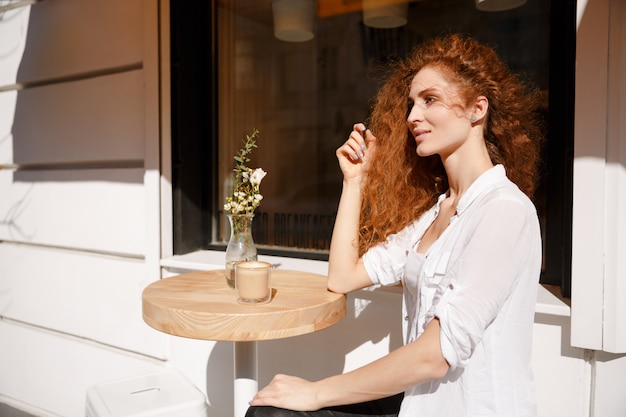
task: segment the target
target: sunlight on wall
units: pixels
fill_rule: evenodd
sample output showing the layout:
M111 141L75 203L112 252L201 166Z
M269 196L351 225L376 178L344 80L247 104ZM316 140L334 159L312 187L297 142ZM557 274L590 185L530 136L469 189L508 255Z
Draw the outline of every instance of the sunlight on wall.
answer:
M29 6L0 12L0 28L0 167L12 163L13 159L12 122L14 118L17 98L17 74L25 48L30 12Z
M25 48L30 12L30 7L24 7L10 10L5 12L0 12L0 22L3 22L0 26L0 63L0 88L4 88L8 85L16 83L16 77L20 62Z
M578 29L583 16L584 15L588 0L577 0L577 29Z

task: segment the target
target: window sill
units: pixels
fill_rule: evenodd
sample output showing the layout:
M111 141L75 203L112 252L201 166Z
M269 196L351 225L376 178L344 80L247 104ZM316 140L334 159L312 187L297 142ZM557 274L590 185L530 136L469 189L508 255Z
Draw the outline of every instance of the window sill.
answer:
M224 252L203 250L161 259L161 267L171 272L182 273L189 271L224 269ZM558 287L539 284L537 296L536 313L558 316L570 317L570 305L560 296ZM326 275L327 271L327 261L322 261L281 257L275 256L259 255L259 259L276 265L280 268L297 270ZM399 294L403 293L400 286L391 287L372 287L365 290L369 291L379 291Z
M538 295L536 307L536 313L539 313L557 316L564 316L569 317L571 314L571 308L568 300L561 296L560 289L558 286L550 285L538 285Z
M181 255L175 255L171 257L161 259L160 264L162 268L183 272L188 271L224 269L224 251L201 250ZM327 261L312 260L265 255L259 255L258 260L269 262L281 269L288 269L304 271L323 275L327 274Z

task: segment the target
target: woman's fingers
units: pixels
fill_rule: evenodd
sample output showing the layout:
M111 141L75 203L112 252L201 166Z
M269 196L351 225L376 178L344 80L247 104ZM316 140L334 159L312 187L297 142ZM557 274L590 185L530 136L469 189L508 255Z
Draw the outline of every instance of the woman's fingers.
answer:
M256 406L272 406L276 407L302 411L307 411L315 410L319 408L315 400L314 384L301 378L285 375L276 375L268 385L257 393L250 404Z
M357 131L359 135L356 136L356 139L362 152L364 152L367 148L366 138L368 129L366 127L363 123L358 123L353 126L353 133Z
M352 161L356 162L363 158L364 158L367 149L366 142L366 135L367 129L363 123L358 123L353 126L353 129L343 147L341 148L344 154L348 156Z
M374 154L376 146L376 138L368 128L365 134L366 146L366 153L367 157L371 159L371 158Z
M353 126L353 130L350 133L348 138L341 147L338 148L336 152L340 167L344 175L344 179L352 179L360 177L364 171L367 164L362 164L371 158L373 151L375 138L363 123L358 123Z
M353 162L357 162L364 157L364 152L361 148L361 146L355 138L353 138L351 133L351 137L337 150L337 157L343 156L347 158Z

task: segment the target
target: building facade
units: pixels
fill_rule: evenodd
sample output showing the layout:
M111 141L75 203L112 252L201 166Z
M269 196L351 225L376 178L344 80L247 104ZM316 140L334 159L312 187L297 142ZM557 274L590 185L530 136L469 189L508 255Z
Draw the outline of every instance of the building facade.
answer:
M0 1L0 271L0 400L42 415L76 417L84 415L86 389L96 383L168 368L179 369L207 395L213 416L232 415L233 348L231 343L191 340L166 335L149 328L141 318L141 292L150 282L186 271L223 268L223 251L203 250L174 255L171 116L170 9L167 0L46 0L33 1ZM579 0L577 6L572 247L572 298L563 300L539 285L534 338L534 363L540 416L611 417L626 415L623 384L626 379L626 305L626 233L626 4L621 0ZM314 334L259 344L259 380L263 385L278 371L315 379L361 366L401 345L399 290L370 288L348 296L348 316L336 326ZM326 261L264 255L286 268L326 274Z

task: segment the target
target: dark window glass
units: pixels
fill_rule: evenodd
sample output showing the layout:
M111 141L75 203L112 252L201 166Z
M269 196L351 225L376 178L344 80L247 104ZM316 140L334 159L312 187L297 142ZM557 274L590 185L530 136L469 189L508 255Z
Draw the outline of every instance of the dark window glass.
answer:
M571 172L573 129L573 89L575 38L575 1L530 0L516 9L499 12L480 12L470 0L413 0L406 5L406 24L392 29L366 26L360 1L317 0L313 18L313 39L300 42L279 40L273 31L280 25L274 18L271 1L224 0L209 2L171 2L172 32L172 76L174 228L176 254L198 249L223 248L228 235L228 223L221 208L230 190L234 156L246 135L259 128L260 135L249 167L261 167L269 173L260 186L264 198L255 216L254 238L262 253L326 259L342 182L334 151L346 139L353 123L367 119L371 100L380 85L388 61L405 56L412 46L430 37L449 32L467 33L494 47L513 70L532 80L545 94L545 111L548 139L544 154L546 171L537 198L544 233L545 255L543 282L561 285L565 294L569 294L569 264L571 256ZM301 1L287 0L292 8Z

